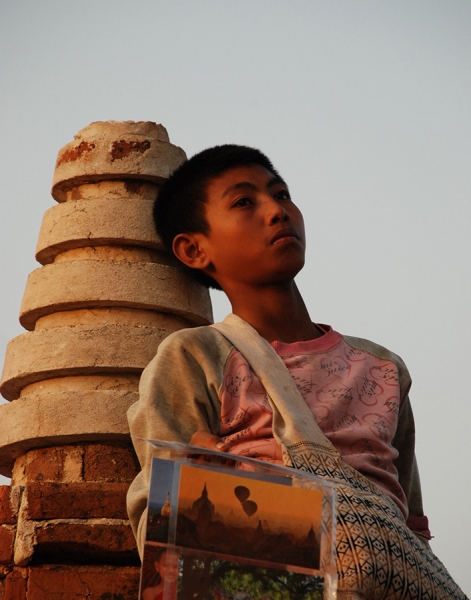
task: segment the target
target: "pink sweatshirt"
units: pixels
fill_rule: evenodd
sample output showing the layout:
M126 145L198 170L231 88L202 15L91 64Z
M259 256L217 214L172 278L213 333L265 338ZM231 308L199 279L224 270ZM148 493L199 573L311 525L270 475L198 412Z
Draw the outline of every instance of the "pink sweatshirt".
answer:
M275 341L271 344L284 362L322 431L340 453L344 461L374 482L399 505L406 518L408 514L407 500L398 480L398 472L393 462L399 454L392 442L396 432L400 402L400 391L397 368L393 362L384 360L349 345L340 334L325 326L327 333L318 339L288 344ZM230 452L282 464L281 450L272 433L272 414L263 386L240 352L233 348L226 364L223 387L220 394L221 406L221 422L220 435L233 446Z

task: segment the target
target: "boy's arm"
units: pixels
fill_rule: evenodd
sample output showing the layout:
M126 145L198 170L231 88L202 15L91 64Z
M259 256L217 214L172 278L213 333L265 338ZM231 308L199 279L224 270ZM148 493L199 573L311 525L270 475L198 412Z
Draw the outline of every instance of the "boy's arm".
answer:
M232 347L220 336L216 339L210 328L199 328L195 330L184 330L170 336L160 345L157 355L143 372L140 383L140 399L128 411L128 420L133 443L141 465L141 471L132 483L128 493L127 502L129 518L141 553L145 537L146 512L152 457L152 448L146 439L157 439L189 443L195 431L204 431L218 435L220 426L220 410L219 391L222 384L222 375L225 361Z
M409 372L405 364L401 358L387 349L368 340L347 336L343 337L350 345L368 352L381 359L394 362L398 370L398 374L401 391L401 399L396 432L392 444L400 454L394 463L398 471L399 481L406 496L409 510L409 516L407 522L409 528L423 539L430 539L431 535L428 526L428 520L423 511L421 485L415 455L415 425L411 406L408 394L411 386L411 380Z
M407 524L412 531L430 540L431 536L428 523L428 518L424 515L420 479L415 453L415 426L411 405L407 394L400 409L397 429L392 444L398 450L399 455L395 462L395 465L398 471L400 484L403 489L407 499L409 511L409 516L407 520Z

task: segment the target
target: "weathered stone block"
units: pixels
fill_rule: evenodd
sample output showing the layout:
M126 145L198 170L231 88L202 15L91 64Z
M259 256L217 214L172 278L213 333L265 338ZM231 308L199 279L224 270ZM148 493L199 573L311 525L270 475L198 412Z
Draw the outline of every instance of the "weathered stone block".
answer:
M33 567L29 568L29 580L27 600L78 600L82 598L89 600L136 600L138 593L140 571L138 567L84 566L77 567L69 566L53 566ZM21 600L25 600L24 596Z
M65 192L67 202L73 202L79 200L93 200L99 198L105 198L109 201L122 199L129 200L147 200L154 201L159 187L157 183L137 178L132 178L116 179L105 179L83 184L76 185Z
M16 523L16 517L13 510L10 498L10 494L11 490L10 486L4 485L0 487L0 524L5 524L10 525Z
M129 431L126 416L127 408L137 400L137 393L118 390L106 390L91 392L65 392L29 398L24 396L19 400L0 407L2 426L0 430L0 473L10 477L15 460L32 449L54 445L59 446L84 442L129 442Z
M116 244L120 246L142 246L162 250L163 246L155 231L152 214L153 201L124 198L112 201L107 197L100 197L84 201L68 202L51 207L44 215L36 251L36 259L42 264L52 263L57 255L67 250L89 246Z
M24 471L24 478L22 483L25 484L32 482L49 482L62 483L82 481L83 461L83 456L84 450L83 446L70 445L72 446L59 446L36 449L29 452L20 458L15 468Z
M46 265L34 271L29 275L20 313L20 322L27 330L32 330L38 318L51 313L88 307L126 307L145 310L154 310L165 313L170 311L185 318L188 322L197 325L205 325L213 321L208 292L206 288L196 284L184 273L176 267L146 262L142 263L119 260L73 260Z
M34 536L31 555L41 562L61 563L66 555L68 560L79 564L94 563L117 564L139 564L139 560L135 540L129 522L125 520L101 519L89 519L87 520L60 520L48 521L40 523L34 521Z
M78 564L92 564L139 565L139 560L135 540L128 520L103 518L79 519L58 519L43 521L32 520L19 517L14 547L14 565L19 566L28 566L34 558L35 564L61 564L67 557L67 562ZM26 514L26 507L21 515Z
M20 569L15 569L7 575L5 582L5 587L4 600L26 600L27 574L26 569Z
M189 327L189 322L175 315L158 313L152 310L138 310L130 308L113 307L97 308L93 308L70 310L64 312L47 315L38 319L35 325L35 330L46 329L57 327L82 325L101 326L118 323L130 326L152 327L166 329L170 331L176 331L183 328ZM137 375L137 382L140 377Z
M48 379L33 383L22 389L20 398L25 399L31 399L37 395L38 401L41 397L48 396L55 396L62 393L77 392L83 393L107 391L134 392L138 392L139 374L108 374L104 373L95 375L79 375Z
M112 261L169 264L175 267L175 263L167 253L152 248L121 245L106 245L92 245L67 249L56 255L54 260L54 264L79 260L103 260Z
M121 447L101 444L92 444L85 447L84 456L84 465L83 474L85 481L95 481L124 482L129 484L134 478L140 470L139 464L133 448L129 446L125 447Z
M94 326L77 325L29 332L12 339L7 347L0 391L6 399L13 400L19 397L22 388L34 382L57 377L103 373L140 373L153 357L160 342L172 332L168 330L149 327L136 327L118 324L111 324L103 326Z
M151 181L160 184L187 158L182 149L169 143L168 135L164 127L150 122L134 122L130 121L120 122L94 122L77 133L73 140L59 151L53 180L52 195L59 202L67 200L67 191L78 185L97 181L117 179L122 180L128 178Z
M5 565L11 565L13 561L13 551L15 539L16 531L16 526L6 525L0 525L0 564Z
M23 518L40 520L51 519L83 519L96 518L127 519L126 504L127 483L95 482L65 483L40 482L29 484L25 490L26 509Z

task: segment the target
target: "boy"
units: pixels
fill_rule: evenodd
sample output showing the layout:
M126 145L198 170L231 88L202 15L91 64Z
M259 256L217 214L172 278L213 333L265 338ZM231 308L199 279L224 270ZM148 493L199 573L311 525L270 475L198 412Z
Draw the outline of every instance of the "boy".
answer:
M430 534L422 508L420 484L414 456L414 424L408 397L410 377L400 358L372 342L340 335L328 326L313 323L293 279L305 264L305 235L302 215L290 198L288 187L267 157L255 149L230 145L206 149L181 166L161 189L154 208L155 225L166 247L204 284L225 291L234 311L221 325L179 331L166 339L141 377L140 400L128 410L132 436L180 441L305 469L338 484L337 566L339 575L339 598L465 598L428 546ZM151 454L148 443L133 440L143 469L131 486L128 497L129 514L141 549L144 541L145 512Z

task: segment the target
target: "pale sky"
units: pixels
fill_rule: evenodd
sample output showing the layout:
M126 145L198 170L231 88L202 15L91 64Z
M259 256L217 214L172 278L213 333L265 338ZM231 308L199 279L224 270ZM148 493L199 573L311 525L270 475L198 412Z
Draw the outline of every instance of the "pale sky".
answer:
M468 443L471 414L468 385L471 330L470 226L471 218L471 2L464 0L139 0L54 0L0 0L0 128L2 291L0 298L0 359L8 340L22 332L17 319L28 273L37 267L33 255L43 214L54 203L49 193L57 152L82 128L96 120L152 120L167 127L171 140L191 155L208 146L230 142L257 146L269 156L289 184L294 200L304 213L308 238L307 266L297 279L314 321L329 323L341 333L369 338L401 355L414 378L411 396L417 427L417 450L426 510L434 537L432 547L467 594L471 594L469 555L471 475ZM214 313L219 321L229 309L221 293L214 293Z

